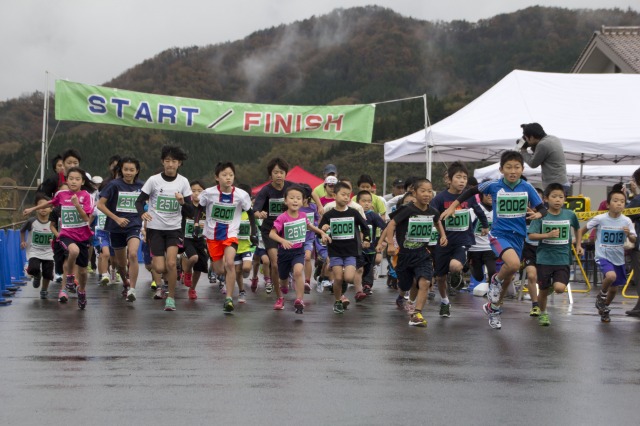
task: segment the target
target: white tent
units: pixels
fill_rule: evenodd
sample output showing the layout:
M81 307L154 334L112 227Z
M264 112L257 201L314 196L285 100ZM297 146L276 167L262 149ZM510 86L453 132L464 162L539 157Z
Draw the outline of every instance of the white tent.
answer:
M425 135L425 129L418 132L385 144L385 162L426 162L427 156L425 139L430 145L433 161L497 161L503 150L514 149L516 140L522 135L520 124L534 122L540 123L548 134L555 135L563 141L568 163L576 163L586 159L586 164L616 164L620 162L637 162L640 157L640 75L628 74L566 74L534 72L515 70L482 95L451 116L429 127Z
M580 181L586 185L611 185L620 182L627 183L634 171L638 169L640 166L636 165L586 165L581 169L580 164L569 164L567 167L568 178L570 183L575 183ZM488 166L474 170L474 177L480 182L484 180L495 179L502 177L502 175L499 171L499 162ZM530 180L540 181L541 177L541 168L531 168L525 165L524 174Z

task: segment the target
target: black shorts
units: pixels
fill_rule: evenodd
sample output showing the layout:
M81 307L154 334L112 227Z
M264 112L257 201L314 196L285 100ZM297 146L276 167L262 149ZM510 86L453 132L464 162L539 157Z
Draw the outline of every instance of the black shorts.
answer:
M434 275L437 277L441 277L446 276L449 271L450 260L454 259L458 261L463 265L466 263L467 255L467 247L463 246L436 246L434 256L435 270Z
M261 231L262 239L265 249L265 250L276 249L278 248L278 243L269 237L270 231L267 232Z
M395 269L398 277L398 286L403 291L408 291L411 289L414 279L424 278L428 281L431 281L433 274L433 264L430 256L426 249L412 250L403 249L399 252L397 265Z
M150 252L153 257L164 257L167 248L172 246L179 247L183 246L183 235L181 229L171 230L165 230L147 229L147 242L149 246Z
M79 249L79 253L76 259L75 264L82 268L86 268L88 264L89 258L89 252L90 244L89 240L80 242L78 242L68 237L60 237L59 242L62 247L68 252L68 247L72 244L77 245Z
M43 279L49 280L53 280L54 272L54 260L44 260L36 258L30 258L28 261L27 274L35 276L41 275Z
M522 256L522 260L525 267L532 266L536 267L537 253L537 248L539 247L530 244L525 241L523 248Z
M537 265L538 284L541 289L547 289L553 286L554 283L559 282L565 285L569 284L570 274L570 269L569 265Z
M468 257L472 275L478 282L482 281L484 277L484 271L483 266L486 266L489 280L495 272L497 258L495 254L492 250L487 250L483 251L468 251Z
M305 252L303 247L300 248L287 250L281 249L278 250L278 274L280 279L284 280L288 279L290 273L293 272L294 265L298 263L304 265Z
M123 232L109 232L110 247L115 250L122 249L126 248L130 239L135 238L140 239L140 228L131 228Z
M208 272L208 261L209 257L205 241L204 239L200 239L194 240L195 239L184 238L184 253L188 259L189 258L197 254L198 259L193 268L194 271L204 272L204 273Z
M361 255L356 256L356 269L359 269L364 267L367 262L366 258L364 253L359 254Z

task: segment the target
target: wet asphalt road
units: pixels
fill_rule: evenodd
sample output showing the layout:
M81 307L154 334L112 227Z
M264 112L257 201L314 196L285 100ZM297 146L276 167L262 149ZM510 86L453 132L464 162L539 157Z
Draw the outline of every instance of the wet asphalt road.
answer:
M330 294L309 294L304 315L294 315L290 292L285 311L272 311L273 295L266 295L262 287L231 315L222 314L222 294L205 280L200 280L198 301L188 301L185 286L179 289L176 312L163 312L163 302L151 299L146 271L140 281L137 301L132 304L121 300L118 286L99 287L95 275L90 275L87 311L78 311L75 299L63 306L53 299L60 285L53 284L49 300L41 300L29 283L14 299L13 306L0 308L0 425L82 424L103 425L153 424L194 425L243 424L374 425L433 424L438 425L526 424L549 425L637 424L640 392L640 321L623 315L636 302L619 296L612 306L612 323L600 324L591 295L575 294L575 305L570 307L566 296L556 297L549 310L553 326L544 329L528 316L529 302L508 301L505 307L502 330L491 330L480 307L483 299L462 293L452 298L452 318L438 318L438 302L430 302L425 315L429 322L427 329L409 327L407 314L394 306L394 294L379 280L373 296L339 316L332 313Z

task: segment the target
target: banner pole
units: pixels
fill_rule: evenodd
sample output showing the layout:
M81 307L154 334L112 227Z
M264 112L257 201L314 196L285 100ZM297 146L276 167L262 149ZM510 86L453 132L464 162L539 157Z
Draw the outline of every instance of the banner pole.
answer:
M45 76L46 86L44 99L43 114L42 140L41 149L40 179L39 185L44 181L45 168L46 162L46 157L45 153L47 140L48 109L49 93L49 75L48 71L45 71Z
M425 130L425 136L424 140L425 144L426 160L426 169L427 179L432 180L432 147L428 145L427 134L429 125L428 124L427 94L424 94L423 97L424 110Z
M383 181L382 196L386 195L386 191L387 175L387 165L388 165L386 161L384 161L383 176Z

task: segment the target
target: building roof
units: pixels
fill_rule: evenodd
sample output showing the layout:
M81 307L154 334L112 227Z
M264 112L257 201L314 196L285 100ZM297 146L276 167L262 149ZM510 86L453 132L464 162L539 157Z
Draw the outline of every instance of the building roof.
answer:
M602 26L601 31L596 31L576 62L572 69L572 73L596 73L607 72L640 73L640 26L626 27L610 27ZM616 67L612 70L606 70L612 63Z

